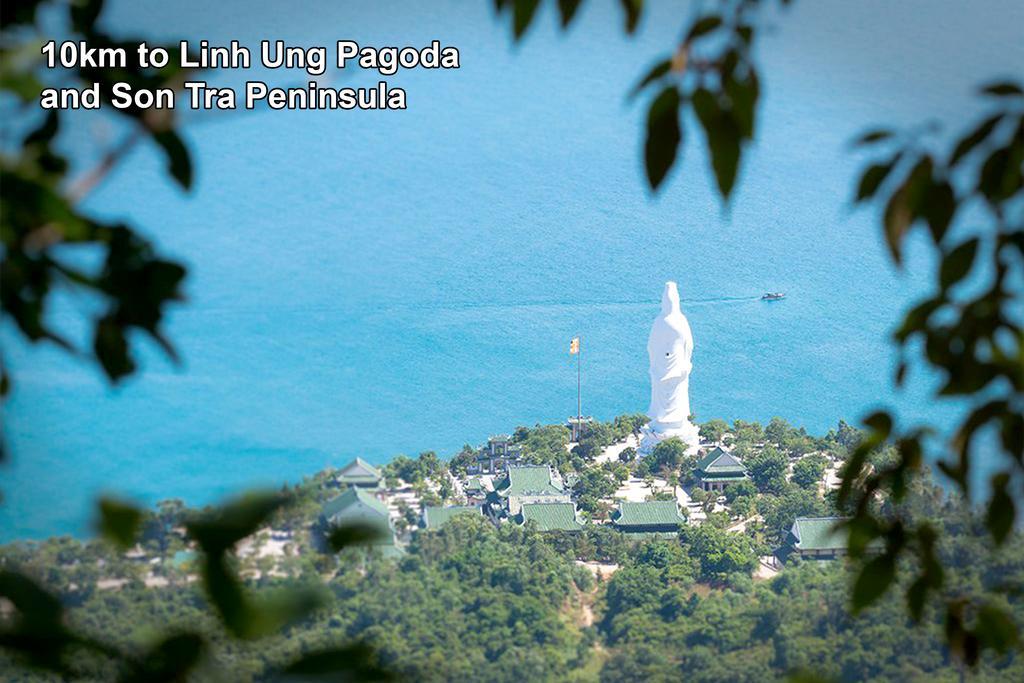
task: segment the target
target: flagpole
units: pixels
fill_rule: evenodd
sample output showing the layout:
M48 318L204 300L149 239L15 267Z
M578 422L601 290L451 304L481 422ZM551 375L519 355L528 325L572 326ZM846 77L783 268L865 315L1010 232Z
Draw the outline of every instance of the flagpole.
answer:
M581 430L581 367L582 345L582 337L580 334L579 339L579 347L577 355L578 376L577 391L577 407L576 440L579 441Z

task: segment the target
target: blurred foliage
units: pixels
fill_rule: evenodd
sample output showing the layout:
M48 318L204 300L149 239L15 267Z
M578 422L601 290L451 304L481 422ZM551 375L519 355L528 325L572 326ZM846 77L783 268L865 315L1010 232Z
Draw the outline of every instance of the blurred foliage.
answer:
M925 452L950 452L938 467L967 497L973 495L979 452L989 454L985 525L995 547L1012 537L1024 473L1024 354L1020 307L1024 236L1024 93L1016 82L998 82L981 89L992 113L946 149L925 132L870 131L857 144L883 156L866 168L855 191L856 202L883 205L881 227L895 262L901 264L904 238L922 224L939 258L935 294L912 309L893 336L903 356L895 381L903 382L911 354L918 353L946 378L939 394L964 399L972 408L945 445L929 426L898 428L896 416L881 411L866 418L867 435L851 449L837 503L851 512L849 551L863 561L851 593L857 611L879 600L894 585L904 590L912 617L924 621L937 604L951 653L973 667L986 647L1002 654L1020 647L1019 627L997 595L952 591L941 550L944 530L905 502L927 470ZM46 112L0 160L0 238L4 244L0 276L0 312L31 342L47 341L94 359L113 382L134 372L133 332L143 332L175 359L175 351L159 327L168 304L180 300L185 268L158 255L152 244L130 226L96 220L79 209L80 200L140 141L149 141L164 152L170 177L187 190L193 177L189 154L166 111L113 110L131 129L91 172L74 180L56 142L65 113ZM745 145L755 136L760 82L753 56L763 7L788 1L723 0L702 5L685 25L679 43L640 79L632 95L649 95L643 162L652 191L661 189L685 142L686 121L693 120L703 135L718 192L728 203L738 177ZM78 633L67 625L61 601L30 577L6 569L0 575L0 594L14 606L15 618L5 621L0 642L24 662L75 677L77 666L97 659L112 662L120 680L177 680L195 668L208 646L203 632L169 633L155 640L146 652L133 651ZM199 549L204 591L229 633L240 639L257 638L316 610L322 597L315 588L265 596L252 596L233 571L233 547L286 502L281 495L248 496L190 521L187 532ZM99 28L102 1L9 0L0 5L0 88L30 110L48 79L40 59L37 21L43 11L66 12L67 37L86 39L91 46L134 46L138 41L114 39ZM52 326L47 314L50 294L61 289L88 293L102 305L91 323L91 349L81 349ZM358 646L310 652L286 668L288 675L307 676L335 669L354 676L378 676ZM124 82L147 88L179 86L184 74L175 67L157 69L71 69L74 82ZM117 545L128 546L142 526L143 515L121 501L101 502L98 528ZM526 35L541 0L493 0L498 11L510 17L515 38ZM754 548L717 547L721 540L710 526L700 539L725 564L700 568L715 576L750 555ZM613 663L623 675L661 665L666 653L640 649ZM562 432L516 433L526 452L565 449ZM632 33L643 18L643 0L620 0L625 31ZM99 251L101 267L87 270L66 255L69 247L84 246ZM762 456L762 487L779 493L778 455ZM808 492L783 491L776 509L801 510ZM581 1L554 2L563 27L572 24ZM781 446L792 455L808 448L799 434ZM10 390L10 374L0 358L0 394ZM736 438L757 437L750 425L735 424ZM581 463L607 436L581 448ZM871 542L884 541L882 553L867 552ZM997 446L978 448L990 435Z
M925 225L938 259L935 294L911 309L893 336L902 356L894 381L902 385L911 355L921 351L925 362L945 377L939 396L961 398L971 407L948 444L938 443L931 426L897 430L895 416L884 410L866 418L869 434L856 449L843 474L839 503L851 512L849 552L865 561L851 592L855 609L879 601L903 570L916 576L905 595L912 618L921 619L928 596L940 594L945 576L936 556L937 531L927 522L911 519L900 508L909 486L926 468L926 448L940 457L939 470L969 498L981 454L990 477L986 521L994 546L1004 543L1018 519L1016 503L1024 492L1024 316L1021 296L1024 279L1024 91L1018 82L1001 80L979 90L993 111L948 147L926 137L935 130L901 132L881 128L866 133L855 143L882 155L862 173L853 200L883 206L881 228L895 264L901 265L903 240L917 225ZM683 114L692 112L704 133L710 163L722 200L729 201L739 169L744 144L754 136L760 87L752 52L760 28L759 12L772 3L765 0L722 0L702 4L683 29L680 43L641 79L632 93L653 92L647 115L644 161L650 189L659 190L684 144ZM1016 624L996 605L946 597L944 603L949 647L971 666L985 646L1002 653L1021 644ZM515 39L525 35L540 3L536 0L494 0L498 12L511 12ZM876 468L868 458L887 442L895 445L897 457ZM557 7L563 28L573 21L582 2L558 1ZM636 27L643 3L624 0L628 33ZM884 538L886 550L878 556L864 557L869 543ZM971 288L972 273L992 273L990 280ZM995 436L997 447L976 446L986 435ZM903 557L914 559L904 570Z
M4 149L0 161L0 237L4 246L0 275L0 317L11 322L29 342L49 341L74 353L89 354L113 382L135 371L131 332L138 331L153 339L173 360L178 357L160 327L167 305L181 299L185 267L159 255L152 244L129 225L99 221L81 210L80 201L139 141L148 140L164 151L171 177L185 190L191 186L192 168L189 153L175 130L173 117L167 110L107 109L129 125L123 139L106 152L96 167L72 180L68 161L61 153L56 140L65 120L76 112L38 110L39 94L54 81L38 50L43 41L36 23L44 13L52 19L63 9L69 39L83 39L92 47L123 47L133 56L138 40L114 40L97 26L102 0L82 0L68 3L13 0L3 4L0 50L0 89L12 95L10 107L21 110L19 120L39 119L35 127L24 133L16 150ZM131 64L125 68L101 69L90 67L61 69L61 86L101 83L101 94L109 98L111 85L119 81L146 88L174 87L183 82L184 70L171 64L162 69L143 69ZM91 321L91 349L81 349L54 326L47 315L50 295L59 290L84 293L99 302L98 312ZM100 268L83 268L70 256L72 250L95 249L99 254ZM5 115L5 137L19 134L12 124L16 117ZM3 393L10 388L10 375L0 359Z
M883 228L894 262L901 264L903 239L918 225L922 225L939 258L935 292L911 309L893 335L902 356L894 381L903 384L910 355L921 351L925 362L944 379L937 395L965 399L970 409L944 444L930 425L898 429L896 415L884 410L867 417L868 434L848 462L838 500L852 508L850 551L860 556L870 541L884 538L886 552L867 561L854 587L854 604L859 608L878 600L895 580L901 557L912 556L915 579L905 593L912 618L921 619L929 595L942 593L945 572L936 557L937 530L929 523L903 514L899 506L913 480L926 468L925 453L949 454L938 461L938 468L969 500L987 499L985 521L994 545L1003 545L1018 518L1016 502L1024 491L1024 311L1021 300L1024 264L1024 92L1019 83L999 82L980 89L991 110L987 118L954 140L933 142L926 133L880 129L866 133L856 143L883 158L863 171L855 201L884 203ZM945 599L947 634L951 649L973 665L984 647L1004 652L1021 644L1015 623L992 601L968 601L954 596ZM895 444L897 457L877 468L867 457L884 443ZM989 475L989 495L975 490L979 474Z
M194 630L180 629L154 637L150 646L141 649L107 641L70 626L61 599L25 572L0 567L0 597L9 601L15 610L12 617L0 619L0 646L13 654L16 662L54 672L65 678L109 678L112 673L118 681L180 681L197 672L211 648L207 631L196 624ZM223 505L186 518L187 541L197 547L203 589L228 634L236 639L250 640L278 633L286 626L310 617L328 603L329 595L324 586L298 586L251 594L234 571L234 549L241 540L252 535L290 501L290 496L280 493L251 493ZM386 680L390 676L372 663L368 648L360 645L339 645L327 648L309 650L281 667L280 675L297 676L324 674L368 680ZM101 501L99 528L120 549L135 543L144 514L123 502ZM335 551L368 538L369 532L349 528L345 534L331 538Z
M50 21L64 17L67 40L80 39L93 48L120 47L133 56L140 39L115 39L99 28L103 0L52 1L8 0L1 5L0 89L9 94L20 119L38 119L14 149L4 149L0 161L0 238L4 247L0 267L0 318L11 322L29 342L49 341L73 353L84 353L50 323L47 305L54 291L83 292L99 302L99 312L91 321L91 356L113 383L136 371L131 333L138 330L153 339L173 360L178 356L160 328L168 304L181 300L185 267L159 255L153 245L130 226L96 220L80 208L80 202L139 141L148 140L165 154L168 174L186 191L193 178L191 159L169 111L107 108L128 125L123 139L106 152L97 167L72 180L69 165L56 144L63 120L75 112L39 111L38 97L51 78L38 50L43 42L39 27L45 14ZM136 652L78 633L67 625L62 602L29 576L5 568L0 573L0 598L8 599L16 611L14 618L0 623L0 645L14 652L21 662L72 678L89 673L79 668L97 658L108 663L121 681L180 681L198 666L208 648L203 632L174 632L158 637L147 651ZM208 598L229 632L239 638L254 638L274 632L319 608L324 593L316 589L291 590L251 597L232 569L234 547L287 501L279 494L252 494L188 523L188 534L201 551L202 580ZM133 90L181 87L185 71L173 63L162 69L142 69L130 61L126 68L62 68L62 86L98 83L107 103L114 83L127 82ZM368 664L365 647L345 646L307 654L286 666L285 674L306 677L320 673L354 675L367 680L384 678L384 673ZM127 503L105 498L99 502L98 531L122 549L135 543L144 514ZM70 247L98 250L100 267L90 271L68 256ZM0 357L0 394L6 396L12 380ZM10 124L15 118L5 116L5 138L19 134ZM332 539L337 547L360 539L354 537Z
M760 81L752 56L755 45L757 16L763 5L776 4L775 0L719 0L706 12L697 12L684 28L680 42L642 77L630 94L633 98L643 93L654 93L648 108L644 149L644 165L651 190L660 189L684 145L683 115L692 114L702 130L717 187L724 200L729 200L738 176L744 145L753 138L756 128L757 105L760 95ZM511 14L514 38L519 39L525 35L541 3L537 0L493 0L498 13ZM643 0L620 0L625 20L625 30L632 34L642 17ZM577 15L581 0L558 0L556 4L562 26L568 27ZM787 5L789 0L778 0L777 4Z

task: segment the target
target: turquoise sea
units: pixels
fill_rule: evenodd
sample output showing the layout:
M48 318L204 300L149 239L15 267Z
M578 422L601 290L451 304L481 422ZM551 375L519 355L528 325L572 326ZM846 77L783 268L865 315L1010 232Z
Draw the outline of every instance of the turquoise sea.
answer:
M167 330L185 359L177 368L147 346L143 373L112 390L92 367L45 348L28 349L6 328L2 340L16 388L2 415L11 457L0 471L0 540L87 532L94 497L111 490L147 503L173 496L201 505L245 486L288 482L358 455L375 462L432 448L445 455L521 424L559 422L575 410L576 371L566 349L571 336L583 335L583 410L602 419L647 408L645 343L664 280L677 280L696 343L690 400L699 418L788 419L817 433L884 402L911 418L942 420L957 409L930 399L931 378L920 375L899 395L890 387L894 353L887 339L899 311L924 290L930 264L921 243L910 245L909 269L901 274L890 265L872 212L854 212L848 200L861 159L847 144L870 124L938 121L959 130L982 111L971 93L979 74L998 76L1024 71L1024 5L1014 0L974 2L806 0L773 17L761 51L764 93L756 144L749 151L734 202L723 209L712 189L701 139L689 129L683 163L658 198L646 192L640 162L642 106L625 102L634 80L678 38L681 2L655 2L636 37L624 38L616 2L591 0L576 27L562 35L550 9L521 46L510 44L508 24L495 21L490 2L371 3L112 2L109 29L153 39L205 38L213 44L276 38L308 47L350 38L369 45L457 45L462 55L459 71L407 71L390 80L408 91L407 112L251 112L185 115L185 134L197 164L197 187L187 195L164 180L162 160L153 149L139 148L87 202L95 214L131 220L190 266L189 301L175 310ZM82 114L66 143L85 168L98 140L115 141L119 132L105 117ZM90 303L65 297L53 314L73 334ZM304 74L253 70L250 75L301 86ZM757 300L765 290L787 291L787 300L770 304ZM363 72L337 81L373 85L377 75ZM212 80L237 83L243 76L221 74Z

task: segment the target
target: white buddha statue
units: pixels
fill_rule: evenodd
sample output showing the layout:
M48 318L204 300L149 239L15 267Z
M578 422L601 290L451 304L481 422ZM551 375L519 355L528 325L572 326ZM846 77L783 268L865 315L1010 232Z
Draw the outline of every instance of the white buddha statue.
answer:
M676 282L667 282L663 293L660 314L653 323L648 343L649 366L651 385L651 402L647 413L652 421L643 429L640 452L645 454L650 453L658 442L669 437L678 437L690 446L689 452L696 452L699 442L699 429L690 422L689 378L692 367L693 338L688 321L681 311Z

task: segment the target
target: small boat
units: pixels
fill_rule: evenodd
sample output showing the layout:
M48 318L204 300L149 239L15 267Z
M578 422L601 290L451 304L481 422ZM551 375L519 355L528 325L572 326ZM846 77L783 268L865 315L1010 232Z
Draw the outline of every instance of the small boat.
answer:
M777 292L766 292L761 298L762 301L774 301L781 300L785 298L785 293Z

